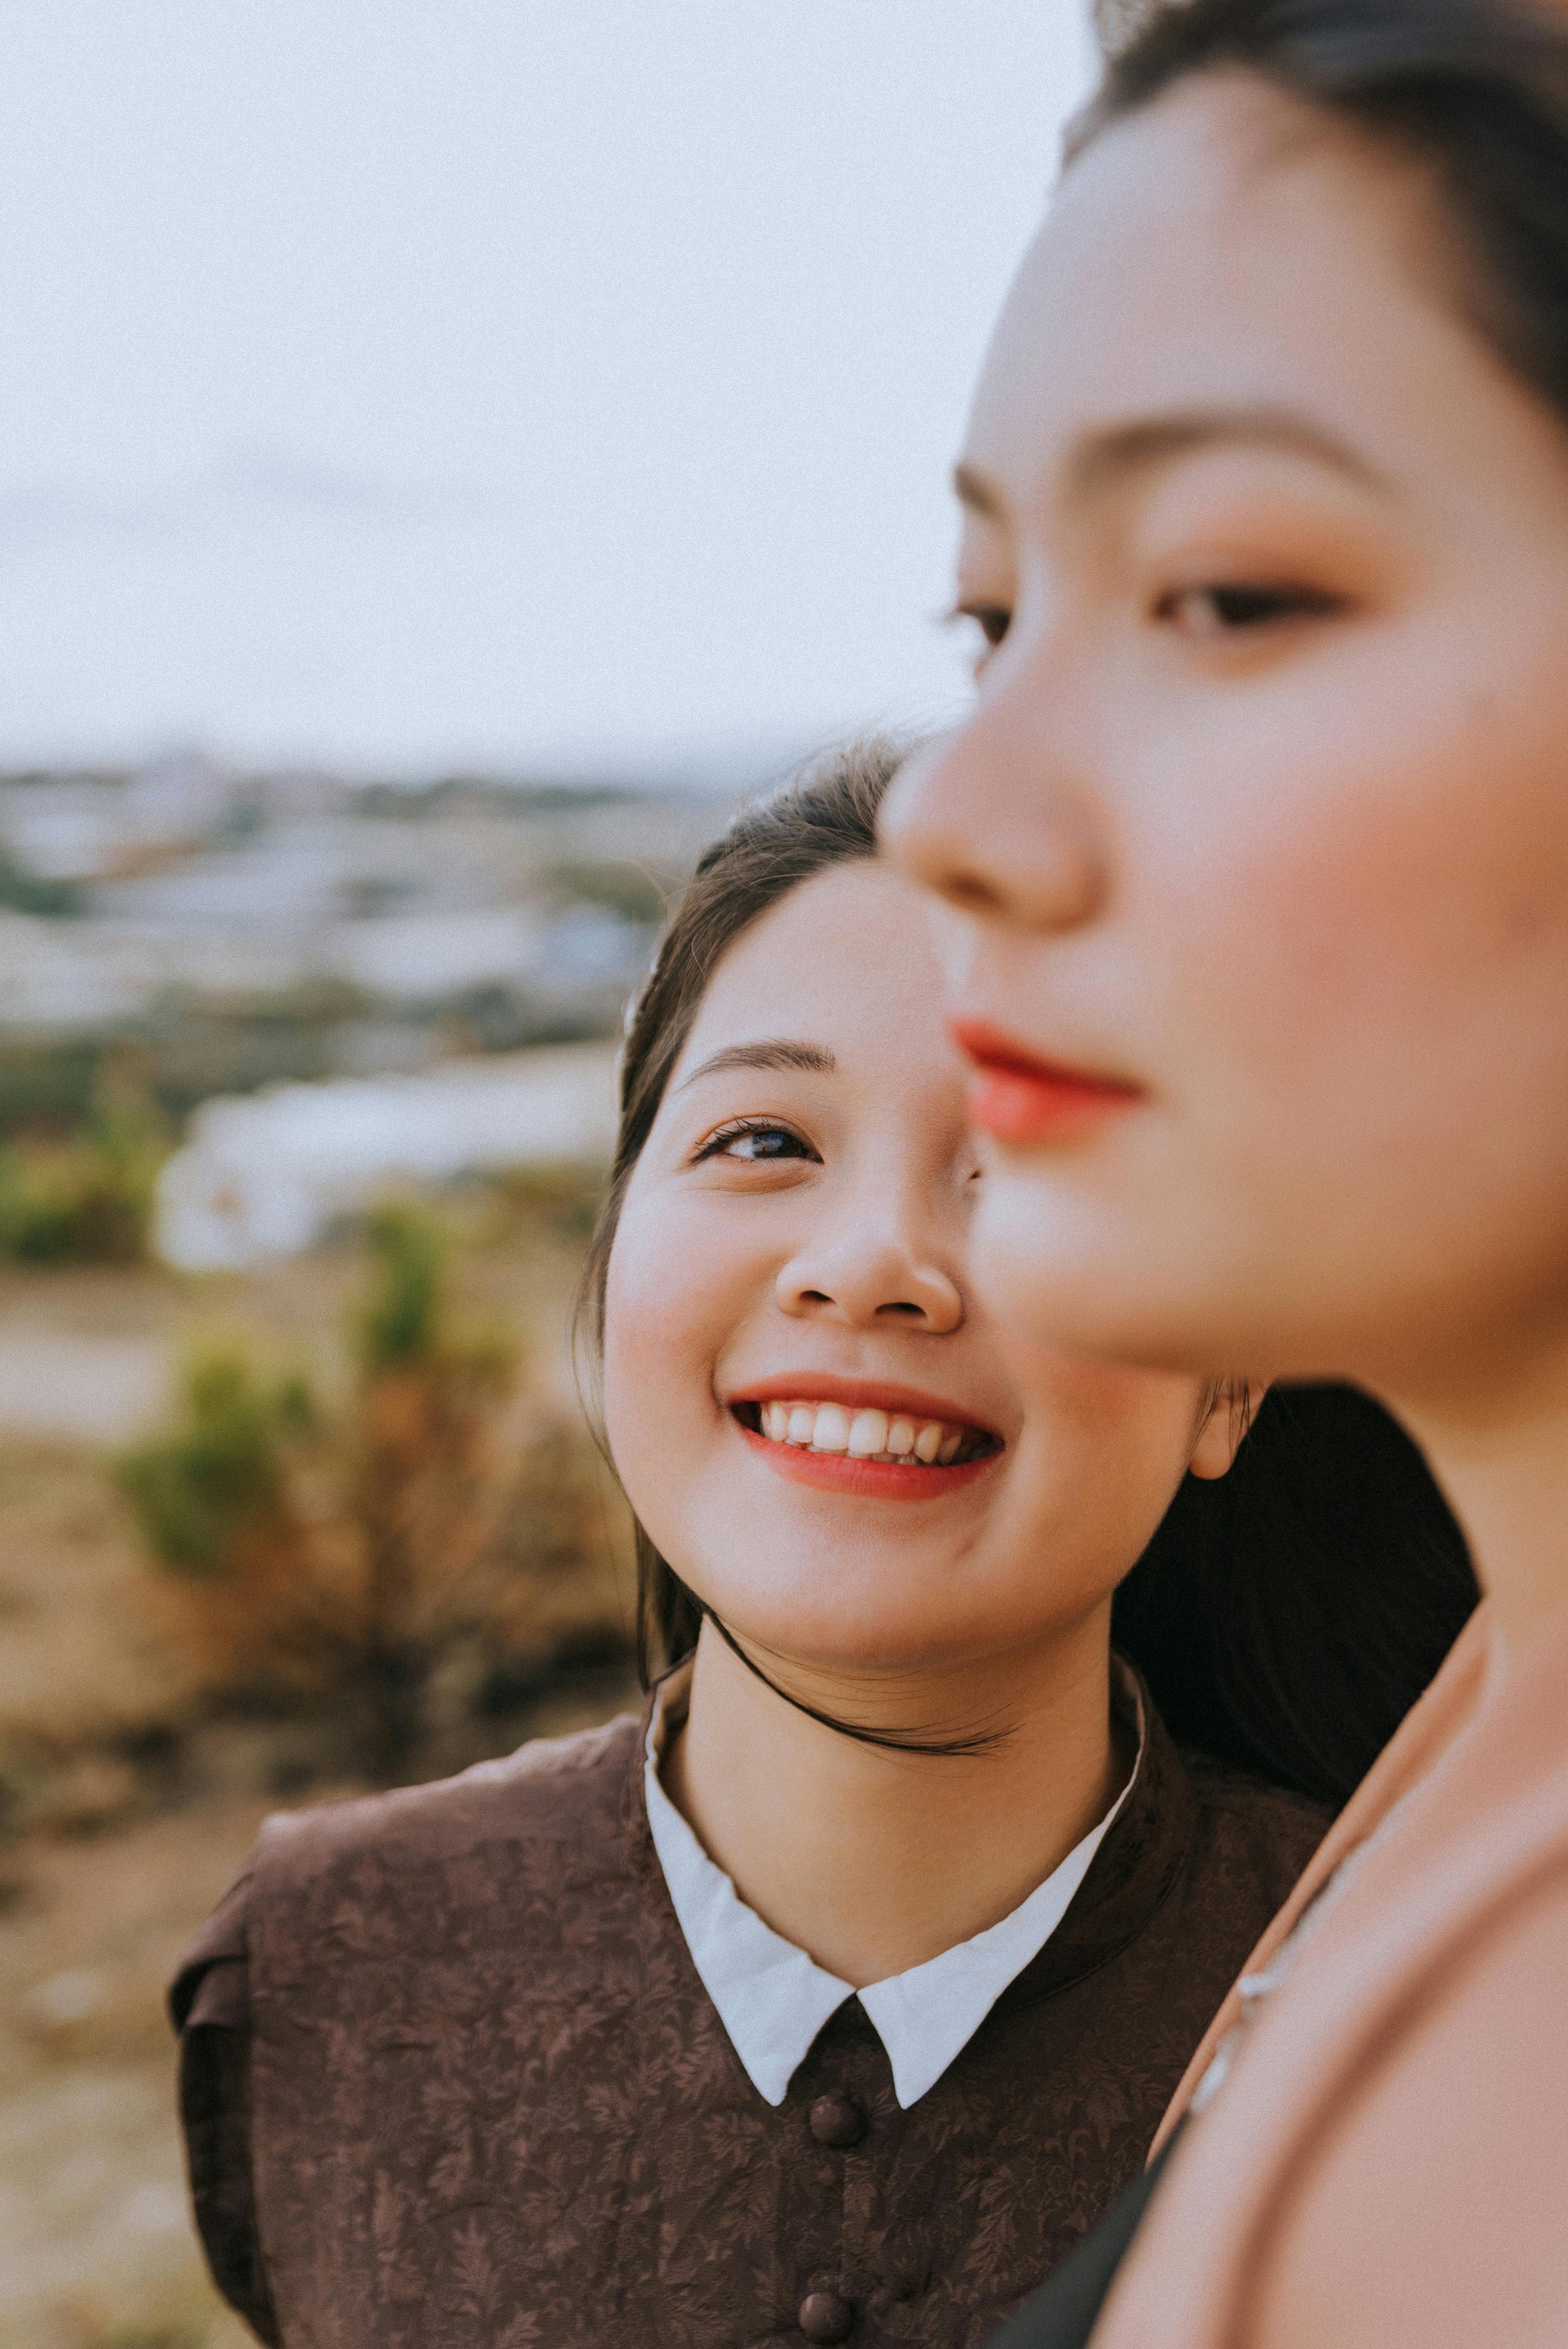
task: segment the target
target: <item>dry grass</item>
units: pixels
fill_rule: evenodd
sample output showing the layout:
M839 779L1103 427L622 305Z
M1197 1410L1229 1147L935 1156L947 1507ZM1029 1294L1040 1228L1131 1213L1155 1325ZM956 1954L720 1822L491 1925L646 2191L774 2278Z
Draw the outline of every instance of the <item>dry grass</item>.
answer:
M172 2099L173 2057L161 1998L179 1951L242 1864L262 1815L284 1803L347 1792L341 1754L307 1714L242 1718L216 1713L169 1639L160 1595L107 1464L124 1424L105 1427L101 1444L0 1433L0 2349L235 2349L251 2336L215 2301L191 2231ZM326 1387L346 1376L338 1330L362 1278L362 1259L347 1247L248 1281L181 1282L152 1270L0 1276L0 1332L42 1330L90 1354L99 1338L171 1366L194 1339L236 1327L277 1361L303 1361ZM633 1697L627 1671L612 1661L553 1681L537 1661L583 1628L626 1618L629 1599L606 1496L606 1541L596 1561L573 1563L570 1526L544 1511L518 1527L517 1660L474 1703L469 1660L455 1659L444 1726L424 1756L428 1775L454 1768L536 1733L560 1733L605 1717ZM511 1323L529 1350L541 1424L571 1405L562 1324L582 1242L581 1203L525 1193L516 1199L475 1195L457 1276L463 1304ZM565 1511L581 1525L581 1495Z

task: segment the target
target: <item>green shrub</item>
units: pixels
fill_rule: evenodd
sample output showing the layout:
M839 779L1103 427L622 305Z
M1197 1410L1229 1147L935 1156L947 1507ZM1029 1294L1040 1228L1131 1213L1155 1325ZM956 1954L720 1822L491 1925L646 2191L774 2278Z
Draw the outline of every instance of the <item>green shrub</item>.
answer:
M346 1395L325 1404L303 1380L264 1376L242 1344L211 1347L187 1366L173 1426L122 1455L117 1472L150 1556L169 1572L173 1628L210 1688L220 1692L304 1696L332 1705L370 1775L396 1779L423 1736L430 1682L457 1647L503 1650L528 1628L531 1580L542 1613L556 1620L562 1574L603 1557L606 1529L585 1437L518 1395L520 1350L506 1330L461 1328L451 1312L449 1234L428 1212L403 1206L384 1209L369 1225L370 1277L347 1324L353 1375Z
M147 1252L159 1172L166 1145L151 1119L134 1110L111 1106L98 1110L77 1133L66 1140L20 1139L0 1145L0 1256L35 1266L67 1262L129 1263L141 1260Z
M182 1574L202 1578L232 1568L239 1539L278 1517L284 1507L288 1444L312 1423L315 1410L308 1391L297 1377L273 1385L262 1381L241 1347L222 1344L193 1357L182 1377L181 1419L172 1433L126 1452L117 1464L118 1479L130 1503L143 1542L160 1562Z

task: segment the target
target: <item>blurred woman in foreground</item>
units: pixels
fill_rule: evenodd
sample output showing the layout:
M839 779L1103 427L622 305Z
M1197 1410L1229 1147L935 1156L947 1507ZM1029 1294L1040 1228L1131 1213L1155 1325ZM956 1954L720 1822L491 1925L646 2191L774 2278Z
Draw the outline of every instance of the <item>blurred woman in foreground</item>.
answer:
M175 1994L196 2212L222 2288L270 2341L697 2349L772 2339L970 2348L1068 2251L1137 2169L1210 2011L1322 1833L1324 1808L1429 1672L1471 1597L1464 1549L1405 1439L1365 1402L1305 1398L1301 1423L1266 1404L1230 1512L1208 1505L1245 1428L1245 1393L1191 1377L1006 1354L970 1296L966 1246L981 1184L922 901L873 857L875 812L894 761L869 751L746 813L704 861L665 942L627 1040L619 1157L588 1271L612 1454L640 1520L645 1648L662 1671L646 1714L425 1787L278 1819L189 1957ZM1323 1662L1351 1581L1418 1592L1393 1657L1360 1612L1365 1675L1349 1702ZM1280 1645L1247 1592L1274 1539L1315 1568L1318 1606L1283 1626L1295 1708L1279 1713ZM1128 1591L1130 1632L1195 1733L1233 1758L1178 1754L1144 1681L1110 1653L1112 1593L1167 1520ZM1362 1495L1358 1524L1322 1508L1320 1488Z
M978 1068L972 1111L996 1143L976 1244L981 1290L1041 1339L1157 1367L1354 1378L1388 1400L1427 1452L1470 1536L1488 1600L1434 1688L1345 1814L1190 2074L1191 2116L1095 2337L1107 2349L1537 2344L1568 2338L1568 10L1463 0L1194 0L1127 14L1101 95L1078 130L1059 200L1015 286L985 367L958 482L966 514L958 598L985 639L974 719L903 784L888 830L904 864L962 914L951 971L956 1030ZM1008 2340L1080 2340L1099 2285L1080 2265Z

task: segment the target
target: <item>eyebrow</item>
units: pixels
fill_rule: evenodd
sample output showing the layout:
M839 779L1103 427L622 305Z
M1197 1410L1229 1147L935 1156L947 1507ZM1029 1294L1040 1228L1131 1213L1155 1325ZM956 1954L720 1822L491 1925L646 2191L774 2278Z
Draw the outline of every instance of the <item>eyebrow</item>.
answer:
M783 1039L769 1039L722 1048L697 1067L676 1090L683 1092L703 1078L731 1070L744 1070L832 1075L839 1067L834 1054L825 1047L806 1041Z
M1198 409L1134 419L1088 433L1077 442L1065 470L1068 496L1078 501L1103 492L1126 478L1212 447L1236 446L1264 449L1305 457L1326 465L1367 487L1387 492L1388 480L1344 441L1295 411L1272 405ZM1006 506L1004 493L982 471L965 461L954 468L953 487L961 505L985 519L1001 519Z
M1217 445L1252 447L1306 457L1343 473L1365 486L1387 489L1387 479L1338 438L1292 409L1269 406L1201 409L1133 419L1088 435L1078 444L1067 470L1068 493L1080 496L1099 492L1120 478Z

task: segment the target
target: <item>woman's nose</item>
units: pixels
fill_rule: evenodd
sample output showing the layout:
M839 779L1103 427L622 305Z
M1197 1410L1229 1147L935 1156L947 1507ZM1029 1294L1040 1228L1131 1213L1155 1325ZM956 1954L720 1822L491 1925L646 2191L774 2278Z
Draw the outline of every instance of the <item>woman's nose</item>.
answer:
M965 914L1038 932L1068 930L1090 920L1105 899L1106 873L1086 796L1059 779L1051 750L1030 726L1032 710L1016 677L962 727L913 756L902 769L882 807L878 834L891 858L913 879Z
M875 1235L862 1231L845 1231L798 1252L780 1270L775 1284L779 1309L795 1318L820 1318L858 1328L901 1323L940 1335L954 1330L965 1319L964 1298L955 1278L939 1263L885 1234Z

